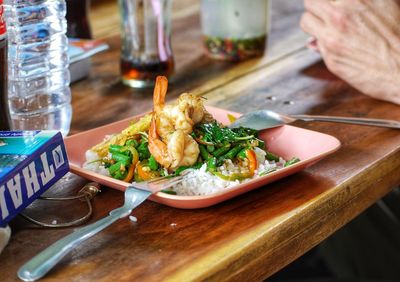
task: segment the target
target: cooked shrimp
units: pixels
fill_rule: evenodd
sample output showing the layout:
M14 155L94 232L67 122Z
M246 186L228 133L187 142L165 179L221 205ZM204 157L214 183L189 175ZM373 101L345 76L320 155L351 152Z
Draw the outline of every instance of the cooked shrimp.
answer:
M169 168L173 169L179 166L181 160L183 156L185 143L185 134L182 130L178 130L173 132L172 132L166 140L167 148L169 156L169 160L170 164Z
M172 105L165 105L165 96L164 92L159 92L161 94L153 97L154 109L158 116L158 120L157 122L159 126L164 125L168 127L172 124L176 130L179 129L184 131L185 133L190 134L193 130L193 126L198 123L203 121L210 122L213 120L212 115L208 113L203 104L203 98L198 96L193 95L188 93L181 94L176 103ZM160 136L165 137L162 131L164 128L158 128ZM161 91L164 86L159 86L159 88Z
M192 128L195 123L193 117L198 123L202 118L201 108L194 109L195 103L184 97L175 105L165 105L165 97L167 89L167 79L164 77L157 77L156 84L153 95L154 111L152 120L149 131L149 150L154 157L162 166L173 170L184 165L191 165L195 163L199 154L199 147L195 140L189 135L192 131Z
M202 98L188 93L184 93L178 98L178 102L176 106L181 114L176 117L176 127L181 129L190 134L193 130L193 125L194 125L202 121L203 118L206 111L203 104Z
M154 157L163 167L174 170L180 166L187 166L191 165L195 163L198 157L199 153L199 147L195 140L192 137L181 130L176 130L171 132L167 137L162 140L157 132L157 122L156 113L154 113L154 117L151 123L149 131L149 150Z
M154 113L153 119L152 119L149 131L149 137L148 139L149 143L148 147L151 154L152 154L159 164L166 168L170 168L172 163L172 159L170 156L166 143L163 142L157 132L157 128L155 115Z
M167 146L171 161L170 169L175 169L181 166L188 166L192 165L196 162L199 155L199 147L195 140L189 135L185 133L181 130L175 130L170 136L167 140Z

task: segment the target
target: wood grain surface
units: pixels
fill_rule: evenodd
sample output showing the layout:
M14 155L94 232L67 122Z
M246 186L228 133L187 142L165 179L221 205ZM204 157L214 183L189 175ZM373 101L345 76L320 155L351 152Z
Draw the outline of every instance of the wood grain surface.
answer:
M121 220L78 247L53 269L42 281L226 281L258 281L266 278L309 250L356 216L400 183L400 131L362 126L315 122L296 122L294 125L334 135L342 142L341 150L302 172L209 208L194 210L180 210L147 201L132 212L138 221ZM168 95L171 101L185 90L207 97L207 104L241 112L264 108L286 113L299 113L400 119L400 106L366 97L328 72L318 55L304 48L306 36L299 30L298 23L302 10L301 1L272 1L272 27L266 56L236 64L212 61L204 56L201 48L198 1L185 0L186 5L176 7L173 28L173 45L177 66ZM95 57L90 77L72 86L74 111L72 134L151 109L151 90L139 91L124 87L119 81L118 67L119 47L118 31L106 29L116 24L102 25L95 6L92 15L96 36L104 38L110 45L110 50ZM23 263L53 242L72 232L75 228L45 229L35 227L18 217L12 223L13 234L10 243L0 256L0 276L2 281L17 281L16 271ZM68 220L85 212L83 204L78 202L64 203L60 206L37 201L25 212L49 222ZM123 203L123 193L103 186L102 192L93 199L94 209L92 223ZM74 195L87 181L70 174L67 180L52 189L48 194ZM116 8L111 3L102 1L99 9L104 14L108 6Z

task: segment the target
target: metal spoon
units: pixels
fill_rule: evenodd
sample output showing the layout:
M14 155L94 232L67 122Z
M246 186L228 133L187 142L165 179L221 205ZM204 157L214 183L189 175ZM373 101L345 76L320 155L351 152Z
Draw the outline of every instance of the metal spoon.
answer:
M400 122L393 120L378 119L366 118L344 117L331 116L309 115L286 115L267 110L259 110L243 115L228 126L231 128L240 127L240 126L252 128L257 130L261 130L276 127L293 122L297 120L310 121L315 121L334 122L381 127L392 128L400 129Z

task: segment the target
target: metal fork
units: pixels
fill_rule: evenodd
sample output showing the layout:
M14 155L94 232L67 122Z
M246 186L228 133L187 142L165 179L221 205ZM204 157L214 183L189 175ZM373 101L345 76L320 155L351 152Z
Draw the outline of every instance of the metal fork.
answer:
M50 270L67 254L76 246L80 243L91 237L107 227L119 219L129 216L134 208L138 206L143 202L151 195L162 190L170 187L182 181L183 176L178 176L174 177L163 177L152 180L146 182L136 183L129 185L125 192L125 200L124 205L111 211L108 216L101 219L89 225L79 229L56 242L34 257L20 268L18 271L18 277L24 281L35 281L41 278Z

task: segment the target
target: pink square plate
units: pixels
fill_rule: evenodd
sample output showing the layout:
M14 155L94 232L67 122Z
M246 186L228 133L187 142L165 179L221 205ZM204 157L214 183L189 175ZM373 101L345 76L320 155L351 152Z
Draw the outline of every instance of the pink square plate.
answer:
M203 196L184 196L172 195L160 192L153 195L148 199L159 203L178 208L191 209L207 207L239 195L305 169L330 154L337 150L340 146L339 140L332 136L318 132L287 125L276 128L262 131L259 137L265 141L270 151L282 157L287 160L297 156L301 161L293 165L241 184L214 194ZM82 166L85 161L85 152L93 146L101 142L106 135L114 134L119 132L128 126L130 121L137 119L140 116L135 116L127 119L80 133L66 138L65 140L71 171L76 174L109 187L123 191L130 184L119 180L83 169ZM241 114L212 107L207 107L208 111L219 121L225 124L229 124L228 117L228 113L238 117Z

